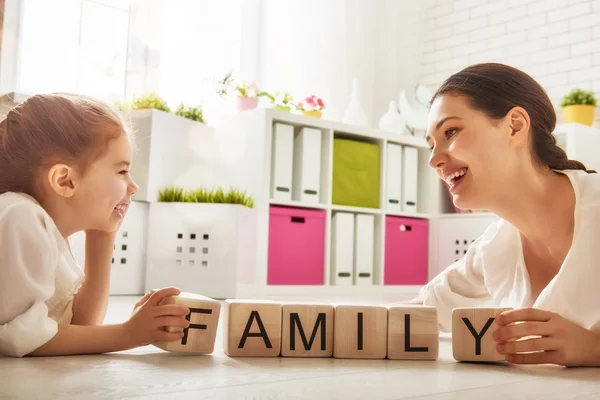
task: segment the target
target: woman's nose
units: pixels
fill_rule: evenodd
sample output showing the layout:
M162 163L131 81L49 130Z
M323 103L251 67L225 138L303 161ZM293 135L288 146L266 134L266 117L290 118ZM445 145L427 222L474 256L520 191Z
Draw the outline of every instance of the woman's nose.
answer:
M429 164L431 168L436 169L440 168L446 163L448 159L448 155L447 154L444 150L440 148L441 149L434 149L430 155Z

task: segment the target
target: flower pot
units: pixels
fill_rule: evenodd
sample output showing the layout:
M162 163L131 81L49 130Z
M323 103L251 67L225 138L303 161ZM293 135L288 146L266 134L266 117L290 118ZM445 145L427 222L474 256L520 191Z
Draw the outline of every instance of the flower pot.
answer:
M591 105L572 105L563 107L563 119L565 123L578 123L589 126L592 126L594 119L595 106Z
M258 104L258 98L256 97L237 97L237 107L238 111L242 111L256 108Z
M288 112L292 111L291 110L290 106L278 105L273 105L272 108L273 109Z
M322 116L322 112L317 110L312 110L314 111L302 111L302 113L303 115L312 117L321 118Z

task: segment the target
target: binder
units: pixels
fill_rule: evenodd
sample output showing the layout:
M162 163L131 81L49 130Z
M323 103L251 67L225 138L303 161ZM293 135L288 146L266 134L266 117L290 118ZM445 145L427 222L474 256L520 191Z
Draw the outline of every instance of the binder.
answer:
M354 219L353 214L349 213L338 212L333 215L331 228L332 232L331 249L331 285L352 286L354 281L353 273L354 259Z
M373 286L374 258L374 215L369 215L357 214L355 218L354 242L355 254L354 260L355 262L355 284L358 286Z
M418 198L417 200L418 184L418 149L411 147L403 147L403 186L402 190L403 198L403 212L417 213Z
M298 201L311 204L319 204L320 184L321 142L321 131L313 128L302 128L294 137L293 173L292 190L292 199Z
M389 143L387 146L387 160L386 183L386 210L390 212L402 212L402 153L403 150L401 145Z
M285 201L292 201L293 152L294 134L293 126L279 123L276 123L273 130L272 151L271 184L271 198L276 200Z

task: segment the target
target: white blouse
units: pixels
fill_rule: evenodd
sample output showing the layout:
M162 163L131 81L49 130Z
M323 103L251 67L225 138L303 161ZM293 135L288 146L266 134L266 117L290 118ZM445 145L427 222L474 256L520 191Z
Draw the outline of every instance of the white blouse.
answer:
M72 316L72 301L84 280L84 273L75 261L65 240L52 219L33 197L25 194L8 192L0 195L0 355L21 357L35 350L54 337L58 329L58 323L70 323Z
M422 288L420 295L424 300L424 304L437 307L440 329L447 332L451 331L451 314L454 307L502 307L523 308L532 307L555 312L587 329L600 330L600 174L591 174L578 170L559 171L570 178L576 197L574 235L572 245L558 273L543 290L535 301L532 297L528 273L524 261L519 230L507 221L500 219L489 226L482 236L474 241L463 257L443 271Z

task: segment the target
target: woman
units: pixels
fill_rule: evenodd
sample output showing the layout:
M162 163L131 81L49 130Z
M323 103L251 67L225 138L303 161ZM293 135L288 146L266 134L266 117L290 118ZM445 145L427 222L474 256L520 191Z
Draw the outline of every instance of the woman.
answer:
M516 363L553 363L569 366L600 366L600 246L596 237L600 234L600 175L586 169L580 162L569 160L552 135L556 124L554 108L543 88L527 74L506 65L488 63L471 66L450 77L433 96L429 118L427 140L431 149L430 165L449 186L455 206L461 209L488 209L499 217L470 248L462 259L453 264L426 285L414 302L438 307L441 330L450 330L452 309L456 307L510 307L515 308L498 316L496 322L500 325L495 336L500 353L506 354L507 360ZM531 340L514 341L527 336L537 336Z

